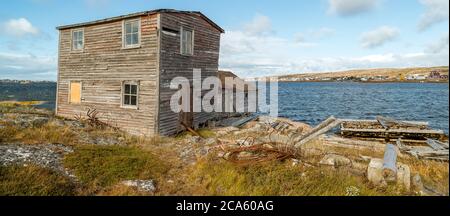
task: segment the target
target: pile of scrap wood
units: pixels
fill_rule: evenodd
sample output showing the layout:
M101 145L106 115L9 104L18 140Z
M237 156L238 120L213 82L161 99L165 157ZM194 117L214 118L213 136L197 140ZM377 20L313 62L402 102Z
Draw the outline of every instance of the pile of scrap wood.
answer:
M376 139L395 140L399 138L412 140L420 140L424 141L427 139L434 139L439 140L443 139L445 135L444 131L440 130L434 130L430 128L428 122L406 121L399 121L391 118L381 117L381 116L376 118L376 120L361 120L343 119L341 125L341 135L345 137L352 138L356 137L361 138Z
M419 159L433 160L442 161L448 161L449 159L449 144L447 143L441 142L437 140L428 139L426 143L429 145L427 146L410 146L404 145L401 139L400 139L398 140L397 141L397 145L400 151L415 157Z
M396 142L398 147L401 152L411 155L419 159L431 160L448 161L449 159L448 141L444 142L447 138L443 130L434 130L430 128L428 122L406 121L401 121L390 118L378 116L375 120L341 120L341 135L346 138L355 138L365 140L375 140L389 142Z
M246 146L241 146L227 150L232 157L227 157L232 161L236 162L242 158L233 156L238 155L244 155L247 153L251 153L248 159L255 162L271 160L283 160L291 157L295 157L297 151L301 151L304 145L339 126L342 137L332 136L325 136L323 144L348 148L382 150L387 143L400 139L401 145L397 143L399 149L403 152L421 159L448 161L448 144L442 141L447 137L443 131L430 129L427 122L400 121L384 117L379 117L375 120L362 120L338 119L332 116L312 129L304 130L291 121L279 118L259 117L258 122L254 128L245 129L242 131L263 131L267 133L258 137L247 137L244 142ZM278 146L284 146L280 150Z
M258 118L258 122L254 127L261 131L266 132L266 135L258 137L248 137L243 140L239 140L234 143L239 145L233 145L233 143L223 150L227 151L226 159L237 164L249 164L275 160L283 160L291 158L298 158L300 154L302 145L312 140L338 126L340 121L332 116L314 128L305 130L304 124L293 122L287 119L266 117L262 117ZM244 131L256 131L252 128L244 129ZM225 143L222 139L222 143Z

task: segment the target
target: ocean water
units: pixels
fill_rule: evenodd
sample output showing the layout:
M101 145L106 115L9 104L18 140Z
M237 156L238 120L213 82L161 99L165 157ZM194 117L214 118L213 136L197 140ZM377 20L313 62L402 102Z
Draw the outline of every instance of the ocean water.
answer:
M429 122L432 128L444 130L448 135L449 129L449 83L442 84L434 83L385 83L325 82L323 83L279 83L279 116L284 117L314 125L318 124L332 115L339 118L372 119L379 115L395 118L400 120L423 121ZM55 109L56 83L33 83L29 85L11 84L0 84L0 100L17 100L22 101L33 100L48 101L38 107L42 108Z
M431 83L363 83L345 82L339 83L279 83L279 115L281 116L315 125L333 115L338 118L367 119L373 119L379 115L390 117L401 120L420 121L429 121L431 128L444 130L448 135L449 129L449 87L448 83L443 84Z

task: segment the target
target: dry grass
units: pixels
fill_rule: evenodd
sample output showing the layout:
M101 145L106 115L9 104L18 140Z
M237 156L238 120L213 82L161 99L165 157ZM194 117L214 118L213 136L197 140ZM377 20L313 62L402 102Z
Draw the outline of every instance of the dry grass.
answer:
M12 142L10 143L19 142L25 144L46 144L51 143L56 144L61 143L67 145L74 145L80 142L76 133L72 128L68 127L59 127L50 123L40 127L35 127L22 129L14 126L7 126L0 130L0 141L3 142Z
M448 163L432 161L418 160L414 158L410 157L409 158L399 160L402 162L409 165L412 173L419 174L424 184L425 185L435 189L437 191L447 195L449 194L449 165Z
M206 160L199 163L189 171L188 181L192 182L190 188L183 193L198 195L252 196L348 196L352 195L365 196L375 196L398 195L406 194L401 189L394 187L384 189L374 187L367 183L364 178L353 176L341 170L307 168L300 166L293 166L288 162L270 162L257 165L247 166L237 166L226 161L214 160ZM356 188L356 192L348 192L349 188Z
M38 105L43 103L43 101L0 101L0 106L5 107L11 107L25 106L29 106Z
M53 171L35 166L29 166L25 167L21 166L0 166L0 195L5 196L60 196L75 195L76 191L76 185L69 179Z

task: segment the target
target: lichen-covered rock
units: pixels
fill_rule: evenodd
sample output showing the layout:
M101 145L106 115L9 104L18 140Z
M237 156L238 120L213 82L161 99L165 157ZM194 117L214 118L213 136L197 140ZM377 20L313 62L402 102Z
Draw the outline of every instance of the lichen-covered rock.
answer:
M36 117L31 120L31 125L34 127L41 127L47 123L49 122L49 118L47 117Z
M126 180L128 181L123 181L122 184L129 187L133 187L137 189L142 192L146 192L151 193L156 191L156 187L154 181L152 180Z
M383 186L381 187L387 186L387 183L384 178L383 173L383 160L374 158L375 159L372 159L370 163L369 162L367 177L369 181L373 184L377 186Z
M212 145L216 143L217 142L215 138L207 138L209 139L205 139L204 142L205 145Z
M326 165L335 167L350 166L352 162L351 161L351 160L343 156L334 154L329 154L325 156L320 162L321 165Z
M411 172L409 166L404 164L398 163L397 168L398 169L397 174L397 185L399 185L408 191L411 189Z
M414 190L422 195L424 190L424 186L420 175L419 174L415 174L417 175L414 175L414 177L412 177L411 185Z
M67 172L63 166L61 161L64 155L65 154L73 152L73 148L62 145L47 144L39 145L25 145L9 144L0 145L0 165L27 165L32 164L47 168L67 174Z

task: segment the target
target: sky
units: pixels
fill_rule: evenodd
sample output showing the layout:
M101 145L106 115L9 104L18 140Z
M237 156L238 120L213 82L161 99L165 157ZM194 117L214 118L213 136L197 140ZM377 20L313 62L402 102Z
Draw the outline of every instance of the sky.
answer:
M165 8L200 11L226 30L221 39L220 69L231 70L240 76L248 78L254 77L312 72L340 71L349 69L445 66L449 66L449 0L260 0L87 0L16 0L2 2L0 9L0 79L56 80L57 64L58 33L54 27L58 26L88 21L154 9Z

